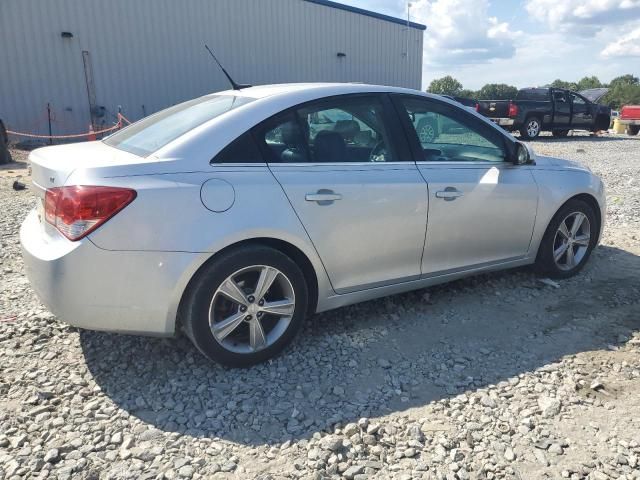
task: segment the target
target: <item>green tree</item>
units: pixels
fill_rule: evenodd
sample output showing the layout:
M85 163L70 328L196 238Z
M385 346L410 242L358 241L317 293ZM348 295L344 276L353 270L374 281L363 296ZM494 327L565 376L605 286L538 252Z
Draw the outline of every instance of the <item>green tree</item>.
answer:
M612 108L618 110L625 105L640 105L640 84L634 84L616 83L603 98L603 102Z
M577 90L577 84L574 82L569 82L558 79L556 79L550 84L548 86L556 88L561 88L571 90Z
M610 82L609 87L613 89L614 88L620 85L639 85L640 83L639 78L631 74L626 74L615 78Z
M599 88L603 86L599 79L595 75L590 77L585 77L580 80L577 84L577 91L594 88Z
M447 95L458 96L463 89L463 85L457 80L448 74L447 76L438 79L434 79L429 85L427 91L431 93L443 95Z
M510 85L504 84L486 84L479 90L477 94L477 98L483 100L502 100L513 99L518 92L518 88Z
M457 96L466 98L475 99L477 98L477 92L469 89L462 89L457 95Z

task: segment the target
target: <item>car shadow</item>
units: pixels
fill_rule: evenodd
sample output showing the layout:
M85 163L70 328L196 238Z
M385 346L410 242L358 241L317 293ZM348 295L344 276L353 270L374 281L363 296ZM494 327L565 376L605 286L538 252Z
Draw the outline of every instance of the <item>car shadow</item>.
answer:
M88 368L103 391L117 406L159 430L185 433L197 437L220 438L249 445L274 444L291 439L309 438L316 432L330 429L333 425L400 412L494 384L543 367L569 354L612 347L640 328L638 313L640 282L640 257L620 249L600 246L581 275L561 282L561 289L541 282L528 268L482 275L427 289L380 299L320 314L310 319L295 345L273 361L247 369L228 369L208 361L185 339L158 339L81 331L80 340Z

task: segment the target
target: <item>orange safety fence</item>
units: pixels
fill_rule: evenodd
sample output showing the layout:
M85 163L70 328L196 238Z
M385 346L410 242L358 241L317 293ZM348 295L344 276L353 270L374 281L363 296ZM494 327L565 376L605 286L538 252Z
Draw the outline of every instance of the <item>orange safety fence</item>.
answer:
M123 127L123 119L128 125L132 123L120 113L118 114L118 122L111 127L93 132L91 125L89 132L80 134L58 135L44 135L7 130L7 134L12 135L30 138L49 139L59 139L82 138L86 137L95 139L95 136L98 135L120 129Z

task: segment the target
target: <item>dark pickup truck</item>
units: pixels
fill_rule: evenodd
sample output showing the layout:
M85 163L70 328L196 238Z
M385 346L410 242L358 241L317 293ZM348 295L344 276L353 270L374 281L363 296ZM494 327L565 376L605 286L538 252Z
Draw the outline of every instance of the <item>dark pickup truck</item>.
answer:
M520 90L514 100L484 100L477 103L476 110L480 113L509 131L519 131L521 136L525 139L534 139L543 131L551 131L555 137L565 137L570 130L585 130L593 132L609 129L611 112L609 107L597 103L606 93L608 89L600 88L585 90L578 93L563 89L555 88L527 88Z

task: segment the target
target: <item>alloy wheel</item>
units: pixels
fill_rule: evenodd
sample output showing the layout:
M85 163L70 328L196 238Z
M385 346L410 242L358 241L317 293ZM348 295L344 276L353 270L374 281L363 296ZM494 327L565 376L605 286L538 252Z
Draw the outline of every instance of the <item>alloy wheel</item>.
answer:
M530 137L536 137L538 134L540 129L540 125L537 119L533 119L528 122L527 127L527 132Z
M433 125L429 124L425 124L420 130L419 136L421 143L432 143L435 138L435 131Z
M235 353L253 353L273 345L287 330L295 311L295 294L290 280L279 270L271 266L255 265L238 270L227 278L214 293L209 308L209 325L214 338L224 348Z
M573 269L581 263L589 249L591 229L588 217L583 212L573 212L566 217L560 224L554 238L553 247L553 257L556 264L560 269L565 271Z

